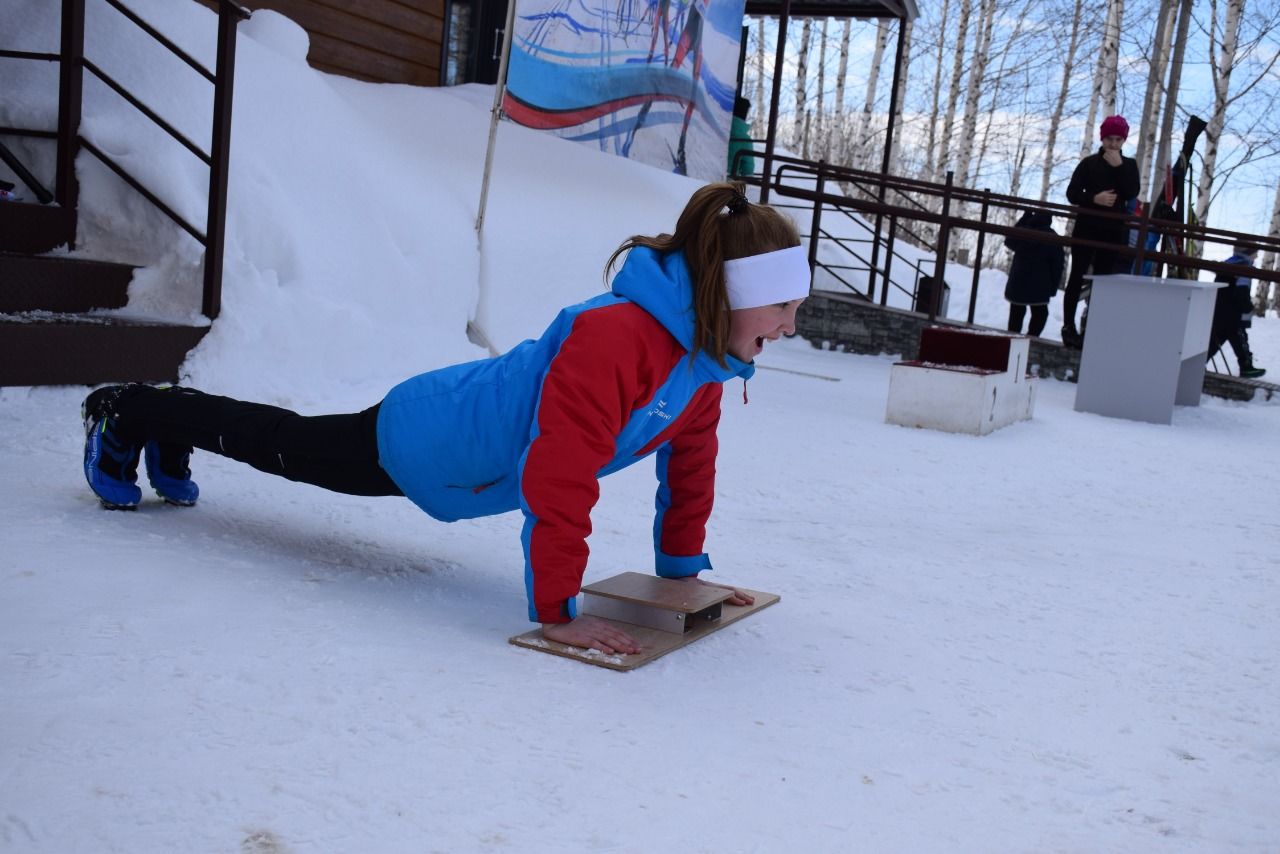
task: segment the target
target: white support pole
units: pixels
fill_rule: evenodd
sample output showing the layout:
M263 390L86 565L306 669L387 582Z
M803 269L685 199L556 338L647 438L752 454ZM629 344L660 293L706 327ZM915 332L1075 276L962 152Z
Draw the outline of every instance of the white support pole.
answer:
M487 202L487 198L498 125L502 115L502 105L504 98L517 0L508 0L507 17L502 35L503 41L499 72L495 87L495 95L492 110L477 218L475 225L478 243L482 234Z

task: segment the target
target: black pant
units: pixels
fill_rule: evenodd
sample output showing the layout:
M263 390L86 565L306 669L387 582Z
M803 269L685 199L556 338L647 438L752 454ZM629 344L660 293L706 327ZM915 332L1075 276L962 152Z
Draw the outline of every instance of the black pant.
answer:
M1039 337L1047 322L1049 314L1048 305L1031 305L1030 310L1030 320L1027 332L1030 336ZM1028 306L1016 303L1011 303L1009 312L1008 331L1015 333L1020 333L1025 313Z
M1064 328L1075 328L1075 314L1082 290L1086 271L1091 268L1094 275L1108 275L1114 273L1118 256L1114 251L1084 246L1073 246L1071 250L1071 268L1064 294L1063 308L1064 312Z
M303 416L282 408L212 395L184 387L156 388L139 385L123 390L113 407L120 438L140 445L148 440L210 451L246 463L263 472L351 495L379 496L403 494L379 464L376 431L378 405L358 413L343 415Z
M1211 361L1225 343L1230 346L1237 360L1238 371L1253 369L1253 359L1249 344L1247 330L1240 318L1242 313L1229 285L1218 291L1214 315L1212 319L1210 339L1205 361Z

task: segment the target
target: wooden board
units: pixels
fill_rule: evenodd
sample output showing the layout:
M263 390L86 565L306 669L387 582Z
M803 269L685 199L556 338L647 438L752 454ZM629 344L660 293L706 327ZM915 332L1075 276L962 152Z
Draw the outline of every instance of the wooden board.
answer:
M635 572L624 572L617 576L582 587L583 592L683 613L693 613L727 599L732 591L723 588L666 579L653 575Z
M754 604L747 606L738 606L722 603L722 616L716 623L701 623L682 635L613 620L608 621L635 638L642 648L642 652L631 654L608 654L595 650L589 650L543 639L540 627L510 638L509 642L514 645L619 671L628 671L648 663L676 649L689 644L780 601L780 595L738 587L745 593L754 596ZM623 574L583 589L599 593L601 589L635 591L638 581L627 576L637 576L647 580L643 586L648 587L650 582L656 582L655 587L664 589L661 599L664 603L694 601L685 592L687 583L633 573ZM709 591L712 600L723 598L717 588L701 588Z

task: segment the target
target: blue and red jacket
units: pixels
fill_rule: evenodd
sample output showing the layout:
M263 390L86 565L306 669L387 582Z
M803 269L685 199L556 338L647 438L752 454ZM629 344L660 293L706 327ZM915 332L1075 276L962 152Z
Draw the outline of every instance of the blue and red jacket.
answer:
M658 482L654 535L657 575L685 577L711 567L702 545L712 505L722 382L735 377L750 378L755 367L726 355L726 368L705 352L693 357L693 288L682 252L663 254L643 247L630 250L608 293L562 310L540 338L523 342L501 356L424 373L393 387L380 406L377 426L380 463L408 498L433 517L447 522L522 509L526 519L522 534L530 620L561 623L576 617L576 599L587 563L591 510L599 496L598 479L655 453Z

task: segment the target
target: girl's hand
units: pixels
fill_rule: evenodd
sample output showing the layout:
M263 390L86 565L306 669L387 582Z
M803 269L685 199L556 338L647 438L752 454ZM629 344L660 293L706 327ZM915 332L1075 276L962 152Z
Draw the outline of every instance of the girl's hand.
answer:
M567 623L556 624L546 623L542 624L542 633L544 638L573 646L597 650L607 654L628 654L641 652L641 647L632 637L602 619L588 615L582 615Z
M724 600L727 604L741 606L754 604L754 597L729 585L720 584L707 581L701 579L696 576L689 576L677 580L698 584L705 586L730 590L732 595L726 600Z

